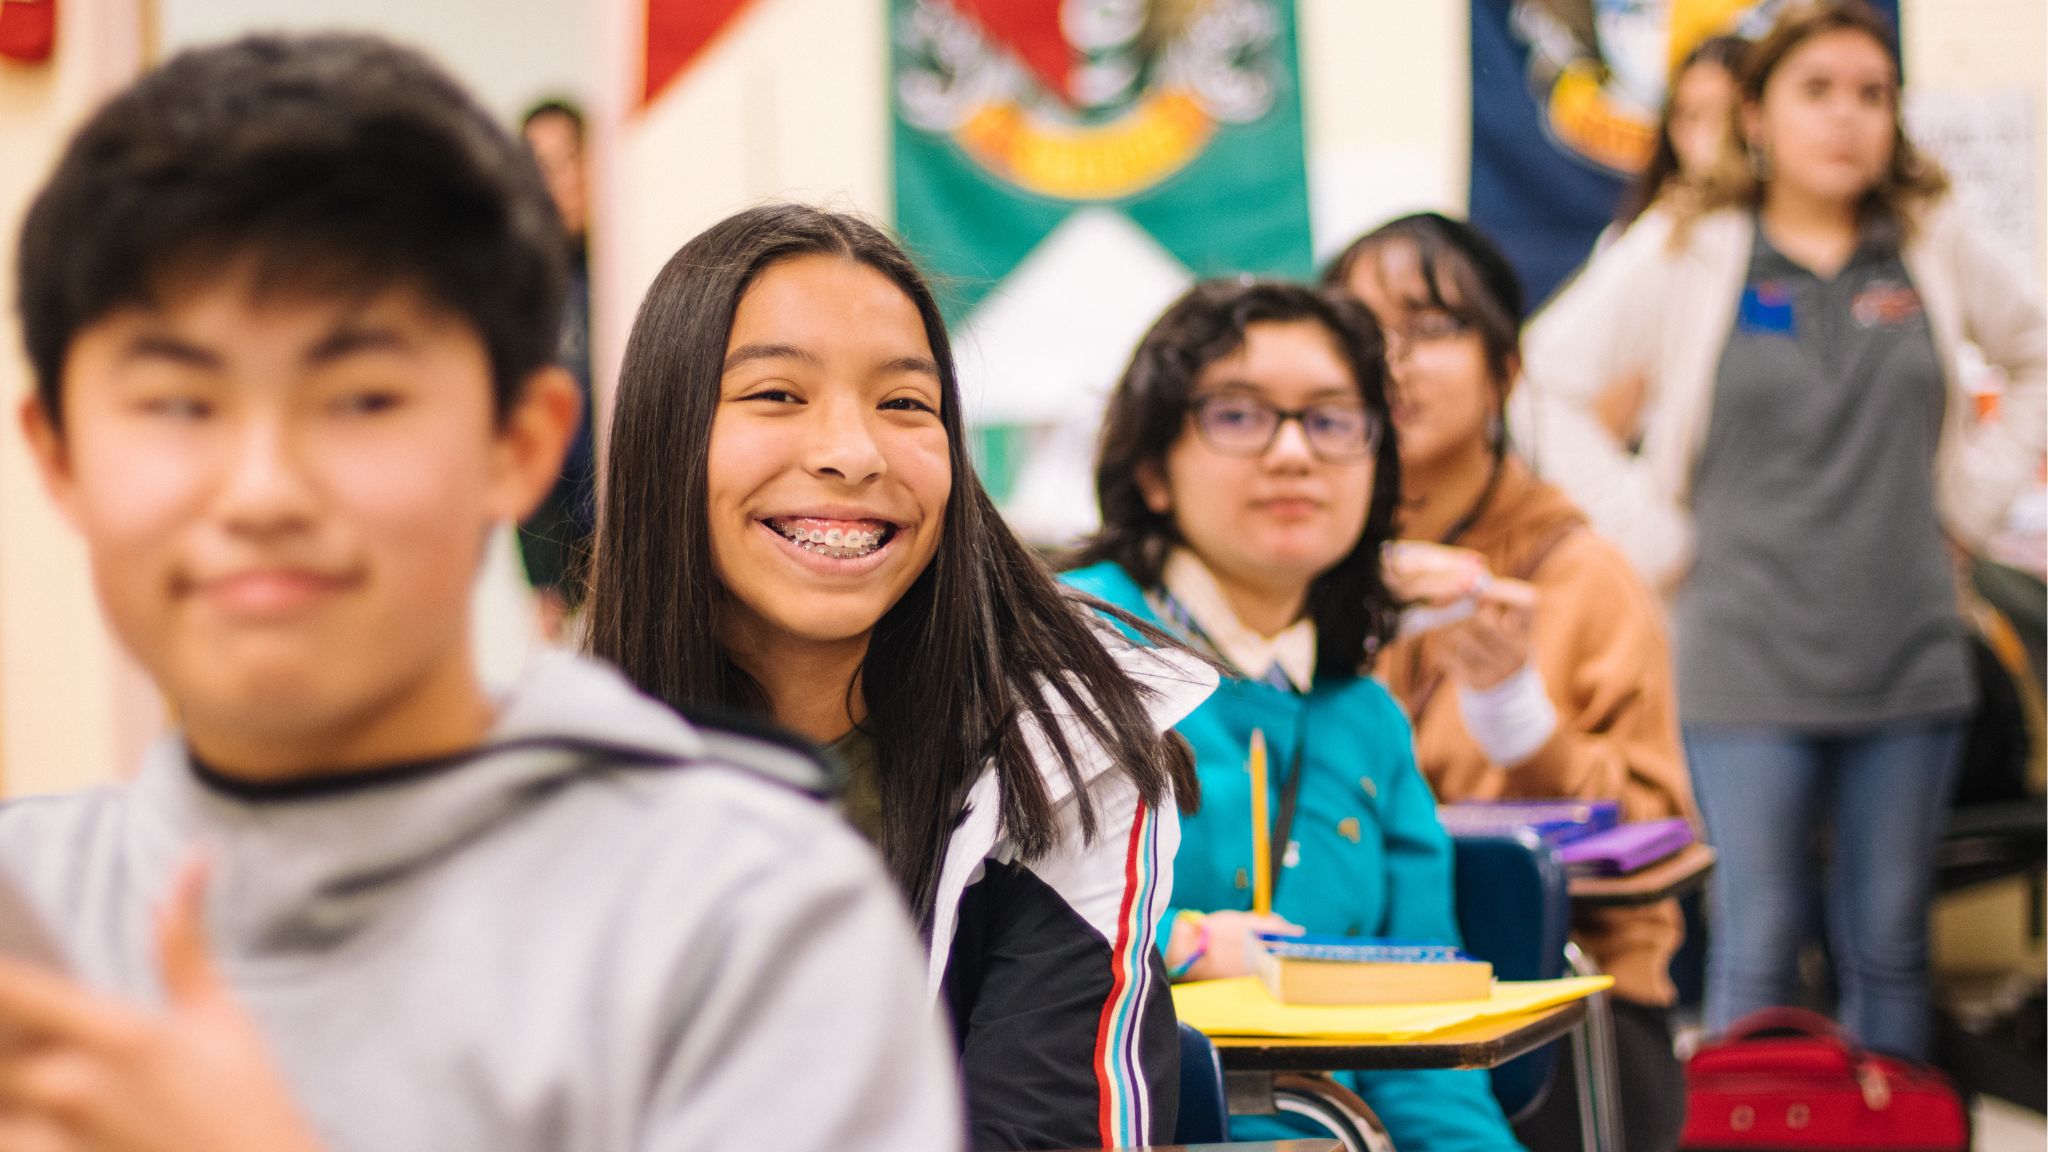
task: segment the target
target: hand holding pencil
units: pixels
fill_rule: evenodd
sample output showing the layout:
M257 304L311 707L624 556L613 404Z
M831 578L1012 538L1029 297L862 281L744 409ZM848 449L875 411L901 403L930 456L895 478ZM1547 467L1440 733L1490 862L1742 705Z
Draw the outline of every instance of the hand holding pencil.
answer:
M1253 974L1252 948L1259 933L1300 935L1305 929L1271 912L1273 867L1270 820L1268 758L1263 732L1255 730L1251 739L1249 769L1253 849L1251 876L1253 911L1224 910L1201 914L1184 913L1176 922L1167 943L1165 960L1175 979L1208 980Z

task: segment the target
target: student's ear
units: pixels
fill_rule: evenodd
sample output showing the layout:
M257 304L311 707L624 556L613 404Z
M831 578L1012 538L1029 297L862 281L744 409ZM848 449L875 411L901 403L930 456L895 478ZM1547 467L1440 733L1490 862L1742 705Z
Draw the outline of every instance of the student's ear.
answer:
M496 484L499 506L493 510L495 518L514 523L525 520L557 482L566 453L584 410L581 390L572 376L559 366L549 366L530 375L498 431Z
M76 529L77 519L75 510L76 486L67 445L51 414L38 397L33 395L20 402L18 420L45 488L67 521Z
M1133 474L1146 508L1156 515L1168 515L1171 510L1171 491L1157 460L1145 460L1136 465Z

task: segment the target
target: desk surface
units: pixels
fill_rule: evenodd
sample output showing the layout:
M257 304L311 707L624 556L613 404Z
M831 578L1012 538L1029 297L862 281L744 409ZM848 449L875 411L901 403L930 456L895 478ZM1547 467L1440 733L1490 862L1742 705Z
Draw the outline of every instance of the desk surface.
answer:
M1669 857L1634 873L1613 877L1583 876L1572 877L1568 883L1569 897L1574 904L1598 906L1625 906L1649 904L1689 893L1701 884L1717 859L1714 849L1705 844L1695 843Z
M1562 1036L1580 1022L1586 1010L1583 999L1534 1013L1477 1022L1408 1041L1351 1041L1249 1037L1211 1037L1226 1073L1300 1071L1307 1072L1474 1068L1491 1068Z
M1220 1144L1149 1146L1139 1149L1126 1149L1119 1152L1344 1152L1342 1142L1332 1139L1311 1138L1269 1142L1239 1142ZM1090 1150L1074 1150L1074 1152L1090 1152Z

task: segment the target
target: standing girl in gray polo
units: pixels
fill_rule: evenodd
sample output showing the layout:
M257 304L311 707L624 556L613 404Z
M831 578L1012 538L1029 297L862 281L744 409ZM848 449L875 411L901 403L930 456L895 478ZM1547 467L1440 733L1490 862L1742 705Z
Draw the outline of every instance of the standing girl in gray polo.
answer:
M2038 294L1952 210L1940 170L1917 153L1899 126L1896 58L1889 29L1860 1L1791 11L1751 53L1741 84L1737 154L1705 180L1678 187L1595 262L1528 332L1522 437L1544 467L1674 600L1680 711L1699 804L1723 857L1715 877L1706 1020L1713 1031L1760 1007L1795 1002L1813 826L1828 826L1831 864L1826 901L1844 1022L1867 1046L1918 1058L1927 1045L1926 919L1936 845L1973 695L1950 550L1988 537L2042 455L2043 316ZM1589 415L1591 396L1633 370L1649 380L1641 456L1629 457ZM2008 379L2001 421L1979 423L1952 367L1962 342L1975 343Z

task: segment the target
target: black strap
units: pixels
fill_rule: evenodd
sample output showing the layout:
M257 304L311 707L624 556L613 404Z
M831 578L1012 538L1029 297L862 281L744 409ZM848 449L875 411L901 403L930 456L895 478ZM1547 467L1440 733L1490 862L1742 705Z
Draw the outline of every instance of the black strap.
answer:
M1280 859L1268 862L1272 897L1276 899L1285 868L1304 769L1308 730L1308 701L1303 700L1296 727L1294 747L1290 768L1282 783L1280 800L1276 814L1269 851L1278 850Z

